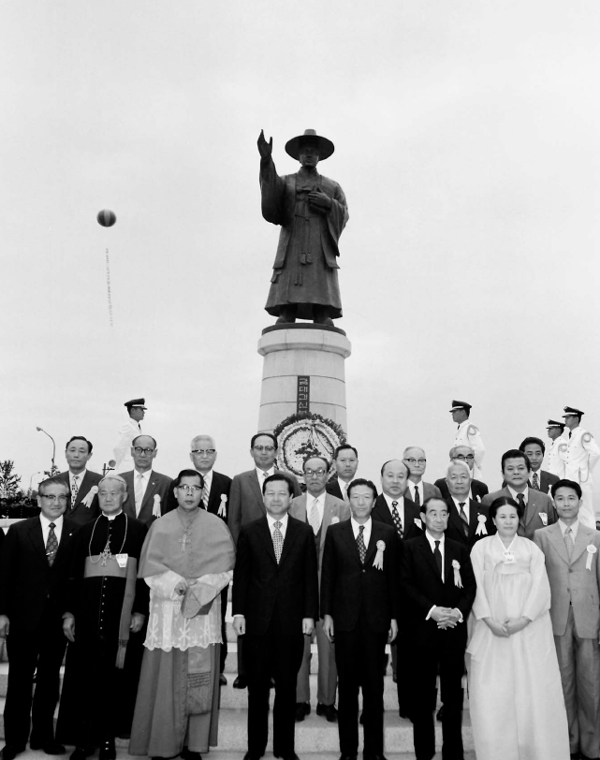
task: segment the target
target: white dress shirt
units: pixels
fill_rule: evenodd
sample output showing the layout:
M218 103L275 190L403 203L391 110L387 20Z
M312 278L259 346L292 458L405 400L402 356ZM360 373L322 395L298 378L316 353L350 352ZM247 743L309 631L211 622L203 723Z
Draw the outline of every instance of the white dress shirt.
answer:
M144 498L152 473L152 469L145 472L140 472L134 469L134 496L136 512L136 516L140 516L139 515ZM141 477L141 483L138 485L140 479Z
M267 518L268 524L272 540L275 527L275 522L278 521L281 523L279 529L283 537L283 541L285 539L288 523L288 514L283 515L280 517L274 517L269 513L267 511Z
M364 525L363 537L364 543L366 548L368 548L370 540L372 527L372 520L370 516ZM355 521L354 517L351 517L350 520L355 540L358 538L359 533L359 529L361 525Z
M48 520L41 512L39 516L41 524L44 543L44 546L47 546L48 538L50 530L50 523L53 522L55 526L54 530L58 543L60 543L63 525L63 514L54 520Z

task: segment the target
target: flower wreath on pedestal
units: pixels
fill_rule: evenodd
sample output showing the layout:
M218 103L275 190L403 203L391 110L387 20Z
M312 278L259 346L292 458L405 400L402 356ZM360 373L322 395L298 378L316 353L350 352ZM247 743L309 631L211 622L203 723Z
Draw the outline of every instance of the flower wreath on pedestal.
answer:
M276 463L280 469L291 472L301 480L303 475L302 465L305 458L309 455L319 455L324 456L331 462L336 447L346 442L346 435L342 427L332 420L315 413L305 412L291 415L280 422L273 432L278 442L278 446Z

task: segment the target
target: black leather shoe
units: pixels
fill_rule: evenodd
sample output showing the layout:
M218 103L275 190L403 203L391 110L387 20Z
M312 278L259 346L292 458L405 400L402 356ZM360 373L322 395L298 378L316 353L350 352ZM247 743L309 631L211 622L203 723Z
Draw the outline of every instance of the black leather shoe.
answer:
M184 760L202 760L201 754L198 752L191 751L185 746L179 756Z
M114 740L108 740L101 743L99 749L99 760L116 760L116 751L115 744Z
M367 753L363 753L363 760L386 760L385 756L384 755Z
M328 722L337 722L338 716L338 711L334 705L325 705L321 703L317 704L316 712L318 716L325 717Z
M247 752L244 756L243 760L260 760L260 758L264 755L259 755L249 752Z
M340 760L357 760L357 754L353 754L349 755L341 755L339 759Z
M222 673L221 673L219 678L219 682L221 686L227 685L227 680L226 676Z
M0 757L4 760L12 760L19 754L25 751L25 747L19 747L12 745L7 744L0 752Z
M297 703L295 711L295 721L298 722L304 721L305 717L311 713L311 707L309 703Z
M83 747L77 747L70 756L70 760L84 760L95 753L95 748L90 746Z
M247 686L247 680L245 677L241 676L237 676L233 683L233 688L238 689L245 689Z
M280 758L282 760L299 760L299 759L298 755L294 752L290 753L280 754L273 753L276 758Z
M65 754L66 750L65 746L55 741L51 741L38 745L34 742L30 742L30 748L33 750L42 749L45 754L54 755L58 755Z

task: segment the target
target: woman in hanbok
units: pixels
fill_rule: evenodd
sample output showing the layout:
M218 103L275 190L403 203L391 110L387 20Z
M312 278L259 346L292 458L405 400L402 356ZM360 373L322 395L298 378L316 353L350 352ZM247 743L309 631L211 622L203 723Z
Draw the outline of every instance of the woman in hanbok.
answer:
M517 536L521 508L512 498L500 497L491 504L489 514L497 528L497 534L477 541L470 556L478 586L473 610L475 625L467 651L470 655L469 678L469 701L475 749L477 760L567 760L570 756L566 713L549 612L550 590L543 554L531 540Z

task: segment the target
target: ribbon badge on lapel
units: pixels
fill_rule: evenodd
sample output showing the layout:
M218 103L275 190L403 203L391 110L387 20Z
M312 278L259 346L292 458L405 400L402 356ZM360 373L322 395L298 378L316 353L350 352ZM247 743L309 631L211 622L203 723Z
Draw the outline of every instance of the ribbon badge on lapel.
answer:
M379 540L376 545L377 549L377 552L373 563L373 567L380 570L383 570L383 556L386 546L385 542L383 540Z
M486 516L478 512L477 518L478 524L475 534L479 536L486 535L488 534L486 526Z
M414 523L421 531L422 529L422 523L421 519L417 518L414 519Z
M220 504L217 513L218 517L226 518L227 514L226 503L227 505L228 498L226 494L221 494L220 500Z
M452 560L452 567L454 571L454 582L455 586L459 588L463 588L463 585L460 573L460 563L456 560Z
M152 515L157 518L161 518L161 508L160 506L161 502L161 498L159 494L155 494L153 498L153 504Z
M592 562L594 554L598 551L594 545L591 544L587 546L587 550L588 554L586 562L586 568L589 572L591 570Z
M95 496L98 492L98 488L95 484L86 495L84 499L83 498L81 502L85 507L89 509Z
M548 517L547 513L543 512L538 513L538 514L545 528L548 524Z

